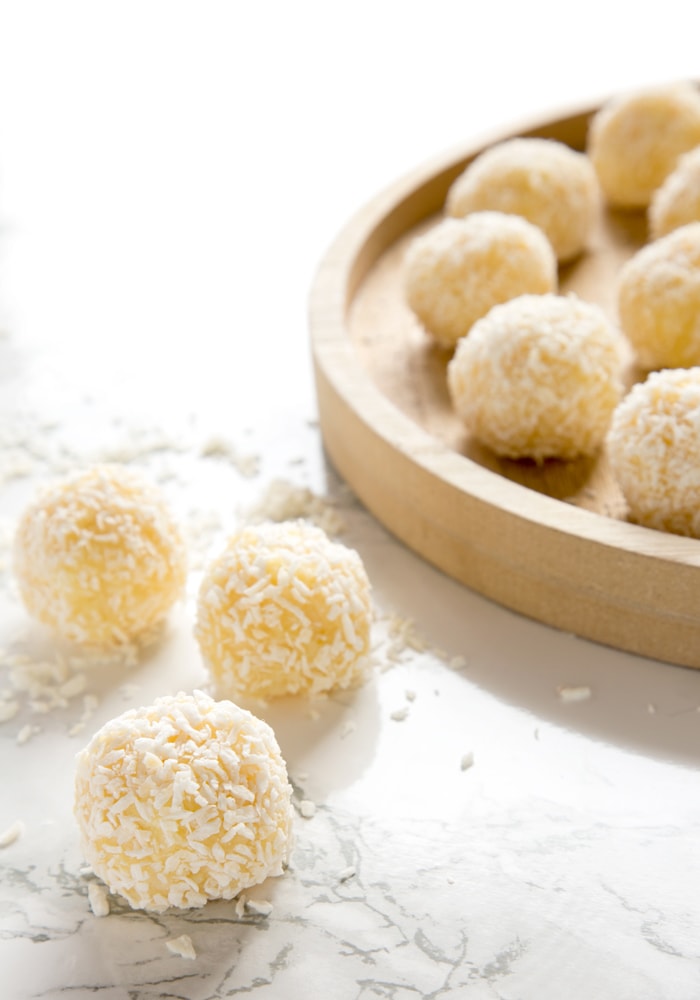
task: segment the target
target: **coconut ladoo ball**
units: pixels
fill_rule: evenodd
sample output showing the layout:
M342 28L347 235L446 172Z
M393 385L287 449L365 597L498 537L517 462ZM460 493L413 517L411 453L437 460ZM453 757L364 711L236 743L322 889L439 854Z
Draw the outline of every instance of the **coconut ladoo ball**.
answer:
M541 230L523 218L499 212L476 212L462 219L450 218L444 219L424 235L417 237L409 247L405 261L404 284L406 301L427 332L442 346L452 348L491 307L522 294L552 292L557 288L557 261L551 245Z
M643 383L636 384L625 397L614 412L607 443L610 465L629 507L631 518L642 525L677 534L700 537L700 367L684 369L668 369L651 373Z
M14 543L14 570L22 599L30 614L62 637L84 645L107 648L140 638L161 623L183 591L186 575L186 554L180 531L159 490L136 474L120 466L103 465L84 470L46 488L26 510L20 520Z
M589 130L587 150L596 171L603 194L610 205L624 209L647 208L654 192L674 169L680 156L700 144L700 92L691 84L684 83L618 96L602 107L592 119Z
M613 411L621 396L619 336L600 309L571 295L565 297L556 295L526 296L495 307L475 324L469 336L460 342L447 370L449 392L455 410L471 433L496 454L515 459L528 458L540 462L549 458L570 459L595 453L604 441Z
M618 276L618 311L621 327L634 348L640 365L647 369L682 367L690 367L700 364L700 221L681 227L644 247L625 263Z
M301 694L317 695L358 685L367 677L372 612L370 584L358 552L333 541L319 528L301 521L251 525L236 533L206 571L199 591L195 636L216 690L221 696L264 698Z
M498 144L486 150L470 163L448 190L445 208L450 216L463 217L475 211L493 210L522 216L543 230L560 262L572 259L583 251L598 214L600 195L596 173L588 157L558 141L535 138L516 138Z
M700 222L700 145L694 149L680 157L675 168L653 195L648 212L649 229L652 239L657 239L684 225L694 222Z
M160 912L170 907L190 908L203 906L208 900L231 899L241 891L283 871L289 853L292 822L291 793L286 767L272 729L263 721L229 701L217 701L199 691L160 698L149 706L128 711L104 725L77 758L74 809L85 859L111 891L124 897L132 908Z

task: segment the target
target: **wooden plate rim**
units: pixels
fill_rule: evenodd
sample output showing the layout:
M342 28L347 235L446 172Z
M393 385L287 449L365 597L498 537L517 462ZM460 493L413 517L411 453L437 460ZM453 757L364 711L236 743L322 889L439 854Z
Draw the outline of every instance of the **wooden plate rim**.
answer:
M499 602L546 623L613 646L679 664L700 667L700 610L695 608L700 580L700 542L607 517L544 495L498 475L445 446L398 409L375 385L359 360L348 334L347 313L362 279L383 250L419 220L440 209L448 186L471 158L492 143L516 135L541 135L559 138L579 131L598 107L598 103L478 137L419 166L376 196L350 219L321 260L312 285L309 302L310 335L322 436L331 460L356 493L385 526L435 566ZM422 540L426 531L440 534L440 541L464 542L492 564L486 579L432 550L432 540ZM526 586L529 574L544 587L543 602L533 602L496 576L513 572ZM452 504L466 504L470 522L439 523L446 496ZM547 554L547 565L527 566L537 548ZM568 609L563 611L545 598L559 590ZM485 523L493 546L488 552L478 540ZM362 457L369 456L379 465L374 474ZM579 598L583 603L580 617L571 606ZM404 487L395 482L397 470L406 478ZM391 518L398 509L400 524Z

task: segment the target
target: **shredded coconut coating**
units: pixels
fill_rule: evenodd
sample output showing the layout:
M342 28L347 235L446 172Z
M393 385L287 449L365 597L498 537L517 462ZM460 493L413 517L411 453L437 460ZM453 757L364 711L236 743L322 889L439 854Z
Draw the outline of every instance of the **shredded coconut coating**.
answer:
M45 489L25 511L18 526L14 548L14 568L21 595L29 613L63 637L89 646L110 647L131 641L159 624L183 591L187 571L185 547L177 525L159 490L129 470L117 465L100 465L77 473Z
M297 694L316 695L361 684L368 671L372 612L370 585L358 552L330 540L322 529L301 521L250 525L234 535L206 572L200 588L195 635L217 691L224 696L247 696L263 698Z
M523 296L492 309L486 317L476 323L468 338L461 341L448 367L448 388L456 411L472 434L497 454L512 458L530 458L539 462L549 458L569 459L594 453L604 441L611 415L621 396L619 335L599 308L570 295Z
M657 239L684 225L694 222L700 222L700 145L680 157L675 168L653 195L648 212L649 229L652 239Z
M642 248L621 268L618 281L618 311L621 327L635 349L639 365L646 369L690 367L700 364L700 221L679 228Z
M463 217L475 211L493 210L520 216L542 229L549 240L559 261L569 260L582 253L599 212L600 194L596 173L588 157L555 140L532 138L514 138L489 148L470 163L449 189L445 209L450 216Z
M292 820L291 791L286 768L273 732L267 724L229 701L217 701L202 692L162 697L149 706L128 711L104 725L77 758L74 808L86 860L113 893L121 894L133 908L161 912L170 907L190 908L203 906L208 900L234 898L240 891L282 873L290 849Z
M651 373L645 381L634 386L617 408L613 416L607 444L611 467L628 504L631 518L644 526L677 534L700 537L700 367L684 369L668 369Z
M672 86L660 87L637 93L621 95L608 102L593 118L590 125L587 148L597 174L602 191L609 204L620 208L647 208L654 192L674 169L680 156L700 144L700 93L695 86L688 83L680 83Z
M541 230L523 218L499 212L475 212L462 219L445 218L424 235L416 238L408 249L405 262L405 293L408 304L429 334L441 345L450 348L469 332L474 323L493 306L525 293L543 293L557 290L557 261L551 245Z
M63 637L82 644L105 648L127 643L160 624L183 591L186 575L186 554L180 531L159 491L132 472L117 465L100 465L76 474L46 489L25 511L19 523L14 546L14 568L20 592L29 613Z

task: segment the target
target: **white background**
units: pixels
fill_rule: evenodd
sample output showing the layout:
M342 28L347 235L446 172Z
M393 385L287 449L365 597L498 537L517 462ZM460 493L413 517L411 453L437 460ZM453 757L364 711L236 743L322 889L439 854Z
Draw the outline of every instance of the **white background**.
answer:
M28 711L0 728L3 778L0 829L21 818L25 834L1 854L0 949L7 999L106 996L213 998L253 992L264 998L449 997L626 1000L695 1000L700 994L697 767L700 750L700 675L601 648L516 617L453 584L395 543L373 519L348 500L324 460L315 415L306 313L309 288L320 257L343 224L366 200L420 163L487 131L599 101L612 92L697 75L698 16L691 4L432 3L28 2L0 3L0 403L5 535L38 482L79 457L146 440L139 463L159 477L182 517L208 516L222 531L279 476L340 499L349 535L367 562L380 612L410 616L425 639L446 652L409 655L352 700L333 701L316 720L300 707L269 710L294 780L320 806L316 818L300 825L297 866L266 893L276 907L269 922L236 922L229 907L155 921L119 909L101 922L89 914L70 811L73 754L81 743L65 735L80 709L53 713L27 746L15 745ZM191 603L176 614L166 646L128 675L131 695L109 674L93 683L102 700L89 728L147 697L206 682L191 637ZM16 650L37 642L4 572L1 645ZM200 445L214 437L260 458L257 477L201 459ZM192 964L169 955L163 941L186 931L199 954ZM560 684L590 684L590 701L564 705L556 694ZM408 688L418 694L404 723L390 720ZM359 873L341 892L333 875L350 862ZM462 774L458 760L471 750L476 765ZM453 656L465 656L467 671L449 669Z

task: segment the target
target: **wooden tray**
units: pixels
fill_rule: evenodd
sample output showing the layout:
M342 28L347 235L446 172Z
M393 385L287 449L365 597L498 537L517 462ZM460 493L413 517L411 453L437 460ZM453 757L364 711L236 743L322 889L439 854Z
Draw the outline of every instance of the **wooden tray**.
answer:
M607 465L606 456L570 463L552 461L540 465L498 459L467 437L450 406L444 374L450 354L432 346L404 303L401 288L402 260L408 241L439 219L447 188L470 160L490 144L516 134L554 138L582 151L593 108L530 127L487 137L408 175L361 210L341 233L321 263L310 296L310 329L321 429L330 460L376 517L410 548L454 578L503 605L548 624L609 645L679 665L700 667L700 541L655 531L627 522L627 508ZM614 318L618 267L647 239L645 215L604 212L586 255L560 270L560 287L597 303ZM641 376L629 360L628 384Z

